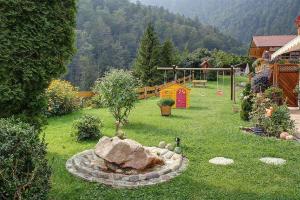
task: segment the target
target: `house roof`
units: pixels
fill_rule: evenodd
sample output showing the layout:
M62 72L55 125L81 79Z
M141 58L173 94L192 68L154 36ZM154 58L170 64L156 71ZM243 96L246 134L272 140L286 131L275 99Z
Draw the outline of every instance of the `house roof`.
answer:
M255 43L256 47L281 47L288 43L289 42L297 37L297 35L274 35L270 36L253 36L253 42Z
M187 90L191 90L191 89L182 84L180 84L176 82L171 82L173 83L169 83L161 87L161 90L167 89L169 87L176 85L180 87L185 88Z

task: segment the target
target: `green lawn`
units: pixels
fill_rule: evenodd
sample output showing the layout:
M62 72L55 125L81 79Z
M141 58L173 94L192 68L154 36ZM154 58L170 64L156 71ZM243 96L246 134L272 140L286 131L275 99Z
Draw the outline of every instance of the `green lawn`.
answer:
M75 154L86 149L93 148L96 142L77 143L70 135L72 121L86 113L99 116L104 122L104 135L112 136L114 132L114 120L106 109L83 110L63 117L51 118L45 132L48 145L49 159L53 167L52 186L49 199L67 200L84 199L109 199L113 200L124 199L158 199L162 200L175 199L283 199L300 199L300 144L295 142L280 141L270 138L264 138L244 134L239 131L239 126L246 124L240 120L239 115L232 112L232 104L229 98L229 86L228 81L225 90L225 96L219 97L215 96L216 88L216 83L209 83L209 89L192 89L191 100L191 108L187 110L173 110L173 116L169 118L161 117L159 109L156 105L157 98L140 101L129 117L130 124L124 128L128 137L148 146L155 146L161 141L173 142L175 137L181 137L183 145L184 153L190 161L188 169L180 176L168 182L154 186L130 190L122 189L114 189L100 184L86 182L69 174L65 168L66 160ZM285 158L288 162L283 166L269 166L260 162L259 157L270 156ZM208 160L217 156L222 156L234 159L235 163L229 167L209 165ZM201 94L205 94L204 98Z

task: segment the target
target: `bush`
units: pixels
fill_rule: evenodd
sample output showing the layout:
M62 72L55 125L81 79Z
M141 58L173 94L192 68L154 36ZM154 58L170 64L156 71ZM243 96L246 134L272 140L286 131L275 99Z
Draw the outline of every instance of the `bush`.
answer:
M247 83L242 93L243 98L244 97L250 95L252 93L251 88L251 84L249 83Z
M250 113L252 112L253 100L252 102L253 96L254 95L248 95L247 97L246 95L242 101L241 106L240 116L242 120L249 121L250 119Z
M120 124L124 124L128 122L128 117L130 112L133 108L138 99L137 100L137 95L136 90L140 85L138 80L128 71L114 69L106 73L105 77L100 79L95 82L94 91L102 95L105 106L107 106L117 122L116 125L116 133L117 135L120 125Z
M240 116L242 120L249 121L250 119L250 114L252 111L253 101L253 97L254 97L251 91L251 84L247 83L249 84L246 84L245 88L242 93L241 106Z
M210 81L216 81L217 79L217 72L216 71L212 71L210 70L207 74L207 80Z
M250 114L250 118L253 123L256 127L262 128L262 126L263 122L266 117L266 109L268 109L275 106L268 98L264 98L264 96L259 94L257 94L257 96L253 98L253 102L252 111Z
M279 137L280 133L285 131L290 133L293 134L295 130L295 126L293 121L291 120L289 111L287 106L285 105L278 106L278 105L272 102L269 98L265 98L264 96L259 96L255 98L254 99L253 110L251 113L251 118L256 127L262 128L265 132L267 136L272 136ZM267 109L272 109L272 111L269 116L267 113Z
M5 117L16 116L40 129L45 122L44 112L47 107L46 99L43 93L53 78L58 78L66 71L66 67L74 52L75 25L76 9L76 0L52 1L34 1L30 0L14 1L8 1L2 0L0 4L1 10L0 14L1 24L0 41L1 47L0 60L1 64L0 71L0 117Z
M46 91L46 95L48 100L48 109L47 113L51 116L63 115L66 114L70 113L79 108L79 99L77 93L78 95L78 90L69 83L69 82L61 80L53 80Z
M167 99L163 99L159 100L157 104L159 104L157 105L161 107L162 106L168 106L172 107L175 103L176 102L172 99L166 98Z
M272 136L279 137L281 132L288 132L291 134L293 134L295 132L295 128L294 121L291 120L289 111L287 106L286 105L282 105L282 106L275 107L271 117L265 117L262 123L262 127L268 136Z
M102 126L103 128L102 122L99 118L91 115L84 115L84 116L75 121L74 120L73 126L74 132L73 132L75 136L76 136L78 141L89 140L99 139L100 138L102 134L101 131Z
M0 139L1 143L0 148L0 199L19 199L38 200L47 199L47 194L49 190L51 170L47 163L46 154L46 146L43 140L40 140L38 133L32 126L20 121L12 119L2 119L0 121Z
M272 87L268 88L264 93L264 95L267 99L268 98L274 103L278 105L282 105L284 101L284 97L283 90L277 87Z
M256 93L263 92L270 87L270 82L269 80L270 76L270 72L267 70L264 71L259 74L257 74L252 78L252 82L251 86L252 91Z
M94 108L101 108L105 107L105 104L102 96L100 95L102 94L97 94L91 98L91 106Z

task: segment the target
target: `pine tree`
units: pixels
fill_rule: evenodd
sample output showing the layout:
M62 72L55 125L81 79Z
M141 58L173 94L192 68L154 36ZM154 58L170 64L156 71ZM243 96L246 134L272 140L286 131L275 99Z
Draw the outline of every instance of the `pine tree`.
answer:
M160 65L163 67L170 67L175 64L174 61L174 57L175 51L173 43L171 40L172 39L167 39L163 44L161 50L161 52L160 57L161 55Z
M152 24L149 24L140 43L140 46L138 52L137 58L134 65L134 74L141 80L144 85L151 86L158 84L162 82L162 74L157 68L160 64L160 43L157 35Z

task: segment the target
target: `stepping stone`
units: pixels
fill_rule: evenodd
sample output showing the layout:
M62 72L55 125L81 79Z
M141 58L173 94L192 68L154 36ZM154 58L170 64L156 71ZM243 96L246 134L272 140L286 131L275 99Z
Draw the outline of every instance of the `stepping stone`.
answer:
M234 160L232 159L230 159L222 157L216 157L214 158L210 160L209 159L209 163L217 165L230 165L234 163Z
M270 165L282 165L286 163L286 160L285 160L281 158L265 157L263 158L261 158L260 161Z

